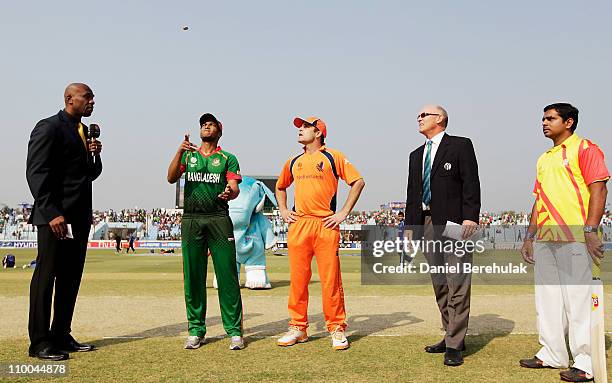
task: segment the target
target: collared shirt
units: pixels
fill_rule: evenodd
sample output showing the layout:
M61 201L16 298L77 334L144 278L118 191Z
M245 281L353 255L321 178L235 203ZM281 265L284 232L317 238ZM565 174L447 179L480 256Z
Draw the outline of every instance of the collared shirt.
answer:
M606 167L604 155L598 146L588 140L580 138L577 134L573 134L562 143L548 150L539 157L537 164L537 175L533 192L536 197L538 236L538 240L545 241L584 241L582 228L587 219L590 194L588 186L595 182L608 180L610 175Z
M442 139L446 131L442 131L431 138L432 143L431 148L430 171L433 164L435 156L440 145ZM422 164L422 175L424 175L425 165L425 160L427 148L427 141L426 141L423 153ZM422 203L423 210L430 210L430 206Z
M223 150L218 146L213 152L207 155L202 152L201 148L197 151L192 152L186 151L182 156L180 170L181 174L185 173L184 204L184 212L186 215L191 214L212 215L227 214L229 207L227 202L222 200L218 197L224 190L229 180L236 180L240 182L242 178L240 174L239 164L237 158L232 154Z
M323 218L334 214L336 207L336 196L339 178L343 179L349 185L362 178L360 174L351 162L339 151L323 146L313 153L303 153L287 160L277 181L276 188L285 189L295 182L294 200L295 204L294 209L299 216Z

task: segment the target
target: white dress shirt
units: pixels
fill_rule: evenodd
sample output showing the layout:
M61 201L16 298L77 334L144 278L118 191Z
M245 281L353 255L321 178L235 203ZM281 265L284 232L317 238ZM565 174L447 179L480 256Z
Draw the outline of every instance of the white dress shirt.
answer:
M433 164L435 156L440 145L440 143L446 131L442 131L431 138L432 143L431 147L430 160L430 171ZM422 161L422 177L424 174L425 160L427 148L427 144L425 144ZM430 210L430 206L422 203L423 210ZM419 186L422 187L422 185Z

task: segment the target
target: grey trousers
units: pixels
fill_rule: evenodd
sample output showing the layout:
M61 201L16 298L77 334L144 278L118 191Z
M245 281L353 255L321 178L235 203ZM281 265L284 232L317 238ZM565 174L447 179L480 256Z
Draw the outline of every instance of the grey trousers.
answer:
M430 252L424 251L425 258L430 266L455 266L459 268L459 273L451 273L431 274L432 283L438 307L441 315L441 319L445 335L444 339L446 347L461 350L464 346L464 340L468 327L470 307L471 283L471 275L461 272L463 263L472 263L472 254L465 254L461 258L452 253L440 252L438 248ZM426 216L424 223L424 237L425 241L438 240L444 240L434 235L434 228L430 216Z

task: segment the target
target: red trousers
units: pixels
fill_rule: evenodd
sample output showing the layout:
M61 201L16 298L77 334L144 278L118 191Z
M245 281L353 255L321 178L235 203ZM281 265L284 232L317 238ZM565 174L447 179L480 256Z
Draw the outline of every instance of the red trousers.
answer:
M308 327L308 318L307 313L309 297L308 286L312 275L311 264L313 256L316 256L317 267L321 282L323 309L327 330L333 332L337 327L346 328L346 315L338 251L339 243L339 229L329 229L324 227L321 218L309 218L301 217L295 222L290 225L288 235L288 245L290 268L290 291L288 303L288 309L291 319L288 325L299 327L302 331Z

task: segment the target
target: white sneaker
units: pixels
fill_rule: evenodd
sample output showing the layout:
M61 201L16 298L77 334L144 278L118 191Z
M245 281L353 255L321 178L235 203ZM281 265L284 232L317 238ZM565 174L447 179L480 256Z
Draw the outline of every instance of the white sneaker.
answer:
M349 348L350 346L345 334L344 330L339 327L334 330L331 335L332 337L332 346L334 350L344 350Z
M245 348L245 345L242 336L232 336L231 338L230 347L229 345L230 350L241 350Z
M185 343L184 348L187 349L196 349L198 348L205 343L205 337L193 336L188 336Z
M287 346L291 346L297 343L302 343L307 341L308 337L306 331L301 330L295 326L291 326L286 334L277 340L277 345L285 347Z

